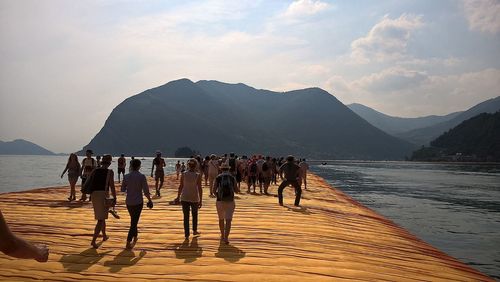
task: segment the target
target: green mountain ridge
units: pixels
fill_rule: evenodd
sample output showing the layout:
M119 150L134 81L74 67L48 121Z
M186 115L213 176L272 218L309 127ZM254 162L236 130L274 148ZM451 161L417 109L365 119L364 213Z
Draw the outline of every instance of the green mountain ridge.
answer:
M414 152L412 156L412 160L422 160L426 161L433 160L448 160L450 155L452 160L490 161L500 161L500 111L493 114L487 113L483 113L464 121L457 126L451 129L434 140L430 143L430 147L424 147Z
M299 156L312 158L365 159L371 160L402 159L410 153L415 147L376 128L354 113L329 93L319 88L311 88L280 93L266 90L259 90L243 84L233 84L203 80L195 83L187 79L180 79L155 88L150 89L125 100L114 109L99 132L82 151L89 147L99 154L103 153L137 155L152 155L155 150L161 150L166 156L172 156L176 149L186 146L199 151L203 154L234 152L240 155L256 153L279 155L293 154Z
M480 103L461 113L449 120L430 126L422 128L416 129L401 133L395 134L395 136L413 143L417 145L428 145L431 141L450 129L458 125L462 122L475 116L482 113L492 113L496 112L500 110L500 96L490 99Z

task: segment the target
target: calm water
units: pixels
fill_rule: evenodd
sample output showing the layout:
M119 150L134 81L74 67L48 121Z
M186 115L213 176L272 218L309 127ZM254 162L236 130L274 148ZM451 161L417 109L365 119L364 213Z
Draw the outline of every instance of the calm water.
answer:
M498 279L500 278L500 165L485 165L431 164L396 162L354 162L336 161L323 165L311 164L311 170L326 179L329 183L347 193L358 201L384 215L432 245L483 272ZM55 156L0 156L0 192L19 191L37 187L67 185L67 178L60 179L60 175L66 164L67 157ZM152 158L145 158L141 169L143 173L149 174L151 168ZM166 172L173 172L177 159L168 158ZM111 167L116 170L116 158Z
M329 183L345 192L358 201L384 215L425 241L467 264L495 278L500 279L500 165L406 163L402 162L344 162L337 161L322 165L312 165L311 170L326 179Z

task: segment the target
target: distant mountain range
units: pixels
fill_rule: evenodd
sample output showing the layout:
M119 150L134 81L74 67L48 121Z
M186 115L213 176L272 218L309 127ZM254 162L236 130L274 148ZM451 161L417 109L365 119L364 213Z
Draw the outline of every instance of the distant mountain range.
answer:
M482 113L492 113L496 112L500 110L500 96L490 99L479 104L459 114L450 120L441 122L430 126L401 133L396 135L396 136L413 143L419 145L428 145L430 141L431 141L438 137L445 132L454 127L458 125L462 122L475 116Z
M493 113L500 110L500 96L495 98L485 101L465 111L452 113L444 116L431 116L415 118L404 118L389 116L370 108L360 104L352 104L348 107L373 125L383 130L388 133L417 145L428 145L430 141L436 138L448 130L456 126L466 120L481 113Z
M462 112L456 112L443 116L432 115L428 116L412 118L395 117L382 113L364 105L356 103L347 105L350 109L376 127L392 135L399 134L409 131L434 125L454 118Z
M0 141L0 155L54 155L56 154L38 145L28 141L21 139L17 139L9 142Z
M500 161L500 111L493 114L483 113L464 121L457 126L446 132L430 143L431 147L425 147L418 150L412 155L412 160L421 160L425 161L432 160L455 160L486 161Z
M199 81L195 83L187 79L180 79L143 92L125 100L114 109L99 132L82 151L88 148L92 149L98 154L106 153L136 155L153 155L155 150L162 150L165 155L173 156L175 150L181 147L187 146L204 154L234 152L240 155L257 153L281 156L292 154L297 156L319 159L324 158L382 160L402 159L417 147L407 142L392 136L368 123L327 92L318 88L311 88L286 92L282 93L256 89L243 84L229 84L216 81Z

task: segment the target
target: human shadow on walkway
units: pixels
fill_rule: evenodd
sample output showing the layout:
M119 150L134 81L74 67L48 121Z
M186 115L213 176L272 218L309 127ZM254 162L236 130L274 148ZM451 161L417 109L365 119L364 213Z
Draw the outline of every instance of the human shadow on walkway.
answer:
M112 253L109 251L98 253L96 248L90 248L83 251L78 254L73 254L63 255L59 261L63 264L63 266L67 271L72 272L81 272L88 269L93 265L97 263L107 254Z
M305 207L301 206L298 207L294 206L284 206L290 211L301 213L307 215L313 214Z
M63 200L59 201L51 202L51 203L47 205L51 208L56 208L65 207L71 209L75 208L79 208L85 205L90 204L91 204L90 202L76 201L72 201Z
M197 260L197 258L202 257L203 250L198 244L198 237L193 237L190 243L189 239L185 239L181 244L174 244L173 247L174 253L175 251L176 258L180 259L184 259L184 263L191 263Z
M229 262L234 263L245 257L246 253L240 249L232 245L228 244L225 244L222 240L219 245L218 251L215 255L216 257L221 258Z
M104 262L104 266L110 267L109 272L114 273L116 273L120 271L125 267L129 267L134 265L141 259L145 256L147 252L145 250L141 250L138 255L137 257L136 254L133 250L124 249L123 251L116 255L114 259L112 261L108 261Z

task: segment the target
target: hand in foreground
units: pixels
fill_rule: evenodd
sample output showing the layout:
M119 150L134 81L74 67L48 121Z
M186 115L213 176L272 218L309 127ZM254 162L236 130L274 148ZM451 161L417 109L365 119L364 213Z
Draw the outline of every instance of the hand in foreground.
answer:
M46 262L48 259L49 254L49 250L47 246L45 245L35 245L35 246L37 249L37 253L38 253L35 259L39 262Z
M198 208L201 209L202 205L202 204L201 200L198 204Z

